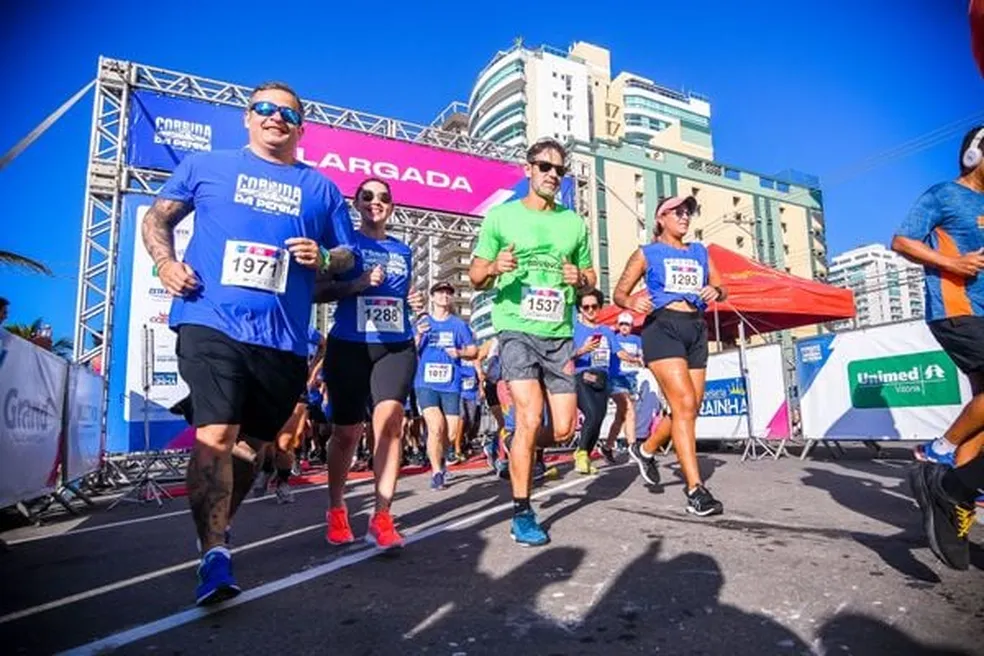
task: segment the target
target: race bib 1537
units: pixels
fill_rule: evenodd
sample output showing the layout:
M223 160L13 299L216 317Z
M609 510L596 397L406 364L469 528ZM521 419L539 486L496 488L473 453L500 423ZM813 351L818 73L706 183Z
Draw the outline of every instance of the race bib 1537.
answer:
M524 287L522 291L520 317L527 320L554 323L563 322L566 305L563 292L559 289L539 287Z

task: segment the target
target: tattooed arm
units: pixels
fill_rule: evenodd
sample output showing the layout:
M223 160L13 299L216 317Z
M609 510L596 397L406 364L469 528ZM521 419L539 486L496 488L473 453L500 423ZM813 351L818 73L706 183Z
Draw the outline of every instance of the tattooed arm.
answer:
M159 278L166 289L174 296L182 296L197 288L197 278L190 266L177 261L174 248L173 228L191 211L190 206L180 201L158 198L145 215L141 227L144 244L157 268Z
M330 256L328 270L329 274L336 274L345 272L351 269L355 263L355 257L353 251L349 248L341 246L329 250Z

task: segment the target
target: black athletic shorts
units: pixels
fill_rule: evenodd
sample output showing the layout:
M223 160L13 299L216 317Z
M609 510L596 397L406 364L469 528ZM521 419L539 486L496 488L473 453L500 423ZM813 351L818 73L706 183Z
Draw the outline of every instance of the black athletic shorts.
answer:
M290 352L239 342L214 329L197 325L181 325L178 330L176 353L180 375L189 386L191 411L190 423L197 427L219 424L240 425L243 434L258 440L273 441L291 415L306 384L307 364L305 357Z
M417 365L417 353L413 341L384 344L369 344L328 337L323 368L324 376L333 412L333 424L347 426L369 421L371 409L381 401L391 400L403 404L410 392Z
M501 405L498 397L497 384L488 379L485 379L483 384L485 400L488 407L495 407Z
M653 361L672 358L682 358L687 361L689 369L705 369L708 361L708 330L703 313L693 313L661 308L648 316L643 325L641 334L644 360L647 364Z
M984 371L984 317L970 316L961 316L934 321L927 323L930 330L943 349L961 371L968 375Z

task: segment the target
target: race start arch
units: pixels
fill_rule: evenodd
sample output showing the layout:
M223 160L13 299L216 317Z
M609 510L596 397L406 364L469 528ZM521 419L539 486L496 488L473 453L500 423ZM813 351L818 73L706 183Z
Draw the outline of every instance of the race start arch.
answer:
M115 59L99 58L88 159L74 337L75 359L81 363L99 361L106 385L104 420L110 454L144 449L144 419L135 402L150 398L155 433L149 441L151 449L162 448L176 426L166 409L181 391L173 349L173 336L166 327L170 301L156 277L153 264L139 243L139 220L176 165L190 153L243 146L247 140L241 119L253 88ZM305 130L297 155L333 179L348 198L362 179L371 174L390 181L398 206L391 221L391 231L429 261L435 240L472 241L486 209L526 192L521 148L477 140L464 134L304 100ZM176 247L188 242L191 218L176 231Z

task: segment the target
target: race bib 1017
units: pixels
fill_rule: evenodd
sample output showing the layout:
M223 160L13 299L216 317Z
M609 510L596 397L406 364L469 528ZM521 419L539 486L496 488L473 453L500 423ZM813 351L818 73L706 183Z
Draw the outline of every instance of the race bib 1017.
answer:
M442 363L426 363L424 370L424 382L431 384L443 384L450 383L452 379L453 369L453 365Z

